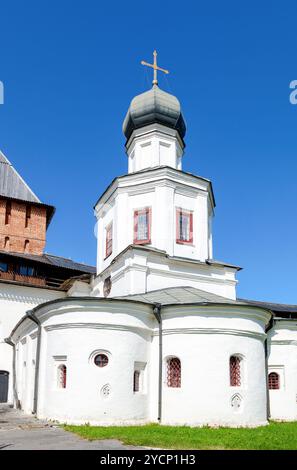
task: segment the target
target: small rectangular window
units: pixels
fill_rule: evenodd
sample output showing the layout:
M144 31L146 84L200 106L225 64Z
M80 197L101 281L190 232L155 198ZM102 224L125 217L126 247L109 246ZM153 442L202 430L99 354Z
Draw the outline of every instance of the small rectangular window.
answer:
M105 258L109 257L112 253L112 248L113 240L112 235L113 225L111 222L106 228L106 239L105 254Z
M146 244L151 243L151 208L145 208L138 210L134 211L134 244Z
M133 392L136 393L146 393L146 363L142 362L136 362L134 363L133 382Z
M176 211L176 242L180 244L193 244L193 213L184 209L178 208Z
M5 220L5 224L8 225L10 223L11 213L11 201L7 201L6 204Z
M27 276L34 276L34 268L29 266L24 265L20 265L18 268L18 272L20 275Z
M136 370L134 371L133 384L133 391L135 392L139 392L140 390L140 371Z

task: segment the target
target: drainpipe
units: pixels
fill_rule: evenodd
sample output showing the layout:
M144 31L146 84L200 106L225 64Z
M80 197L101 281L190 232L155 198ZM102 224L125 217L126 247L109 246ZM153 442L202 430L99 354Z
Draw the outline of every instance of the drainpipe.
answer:
M268 374L268 370L269 372L268 365L268 337L266 336L265 340L264 341L265 363L265 367L266 387L266 392L267 420L271 419L270 418L270 397L269 393ZM265 332L266 334L267 335L268 331L272 329L274 325L274 317L272 313L271 314L271 318L268 324Z
M158 385L158 422L161 423L162 415L162 368L163 370L162 363L163 351L162 332L162 325L161 308L161 304L156 303L153 309L153 312L155 317L158 322L159 328L159 364Z
M4 339L4 342L13 347L13 359L12 370L13 368L12 380L13 394L14 404L17 409L20 409L20 402L18 398L17 389L16 370L16 346L14 342L12 341L10 337Z
M38 401L39 379L39 368L40 362L41 340L41 324L37 317L31 312L27 312L27 318L34 322L37 326L38 330L37 331L37 343L36 352L35 367L34 388L33 405L33 409L32 414L36 414L37 412Z

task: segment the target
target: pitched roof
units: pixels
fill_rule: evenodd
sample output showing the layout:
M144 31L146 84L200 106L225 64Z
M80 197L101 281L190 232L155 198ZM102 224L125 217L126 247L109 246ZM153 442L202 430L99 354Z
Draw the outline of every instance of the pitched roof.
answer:
M183 286L181 287L173 287L156 290L145 293L119 297L115 297L115 299L122 299L135 301L139 301L151 304L160 304L164 306L168 305L197 304L224 304L231 305L252 306L262 308L271 311L281 317L288 318L292 315L297 315L297 305L278 304L269 302L265 302L242 299L233 300L208 292L188 286Z
M0 195L11 198L16 199L37 203L42 203L39 199L18 173L4 154L0 150Z
M35 204L41 205L46 208L47 216L47 226L48 226L54 214L55 210L53 206L42 203L40 200L23 179L15 169L11 163L4 154L0 151L0 197L4 197L17 200L28 202Z
M116 297L119 299L123 299L139 301L150 303L152 304L159 303L163 305L178 304L208 303L242 304L246 304L244 302L240 302L223 297L215 294L191 287L186 286L184 287L173 287L156 290L141 294L138 294L121 297Z
M92 266L81 263L75 262L70 259L66 258L45 253L42 255L36 255L24 253L20 253L8 252L0 250L0 256L3 255L11 257L18 258L34 262L36 262L52 266L59 268L67 269L75 271L78 271L82 273L86 273L95 274L97 269L93 266Z

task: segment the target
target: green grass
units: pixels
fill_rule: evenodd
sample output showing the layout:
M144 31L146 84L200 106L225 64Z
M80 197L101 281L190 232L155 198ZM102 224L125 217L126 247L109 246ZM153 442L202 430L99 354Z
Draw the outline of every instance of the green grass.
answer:
M283 423L272 422L267 426L252 429L246 428L213 428L205 427L201 428L162 426L155 424L140 426L121 426L100 427L87 425L81 426L75 426L65 425L63 429L77 434L82 437L90 440L101 439L117 439L128 445L142 446L169 449L224 449L281 450L290 450L297 449L297 422Z

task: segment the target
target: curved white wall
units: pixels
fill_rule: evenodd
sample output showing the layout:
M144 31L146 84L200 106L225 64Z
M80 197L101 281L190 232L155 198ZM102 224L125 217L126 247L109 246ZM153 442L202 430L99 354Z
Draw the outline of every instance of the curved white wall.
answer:
M297 320L282 320L276 322L269 334L269 341L270 345L269 352L269 372L275 372L279 375L280 381L280 388L277 390L269 390L270 404L270 414L272 419L291 421L297 420Z
M267 316L261 312L250 309L235 309L221 306L217 308L213 307L193 307L167 308L163 310L163 357L176 356L180 359L182 371L181 376L181 388L169 388L166 384L166 360L164 360L163 391L163 423L173 424L245 426L257 426L267 423L266 402L265 357L263 342L265 337L264 327ZM229 362L230 356L236 354L242 356L242 385L238 387L230 387ZM238 394L242 404L239 409L232 408L232 398Z
M91 299L69 298L50 305L39 308L37 314L42 324L42 341L39 382L38 417L76 424L134 424L158 420L158 351L159 346L158 325L152 313L152 306L131 302ZM269 314L262 310L235 306L191 306L163 307L163 379L162 424L252 426L266 424L266 386L265 381L264 330ZM33 349L36 345L35 325L27 321L15 334L14 340L18 342L18 390L23 409L28 413L32 411L33 401ZM182 364L181 388L168 388L166 382L166 360L167 356L178 356ZM231 388L229 374L229 357L236 353L243 357L242 386ZM105 368L99 368L94 364L92 355L95 351L107 353L110 362ZM57 386L57 368L64 363L67 368L67 383L66 390ZM135 369L141 370L142 392L133 393L133 374ZM241 402L240 408L235 410L232 406L232 398L237 394ZM108 397L102 392L107 385L109 389ZM26 368L22 367L24 359L27 363Z

